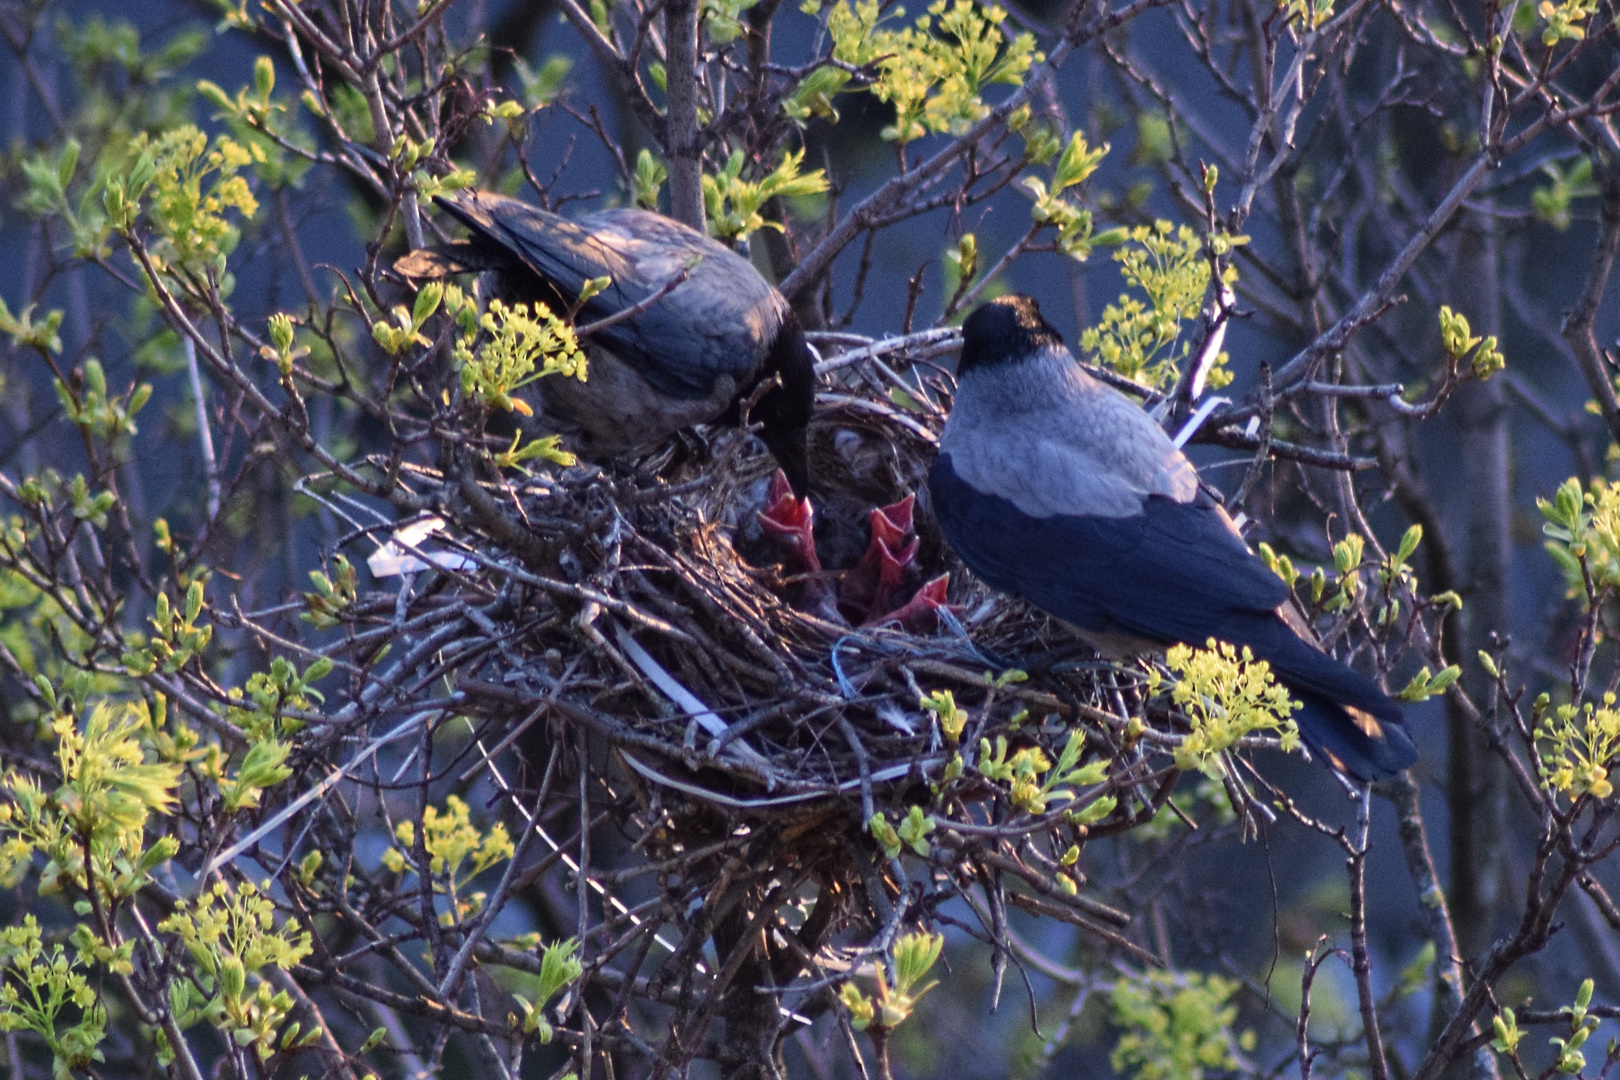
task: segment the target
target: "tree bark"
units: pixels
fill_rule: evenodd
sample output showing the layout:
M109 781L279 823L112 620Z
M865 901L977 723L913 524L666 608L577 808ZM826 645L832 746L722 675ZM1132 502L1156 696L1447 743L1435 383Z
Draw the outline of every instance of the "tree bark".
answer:
M1492 685L1476 659L1480 650L1490 649L1493 635L1508 633L1509 527L1510 507L1507 411L1502 380L1469 383L1456 393L1453 405L1461 437L1462 489L1467 508L1465 605L1461 614L1463 685L1475 701L1489 701ZM1503 786L1500 768L1483 737L1455 706L1448 706L1450 857L1450 901L1461 953L1464 958L1480 957L1492 942L1499 902L1503 844ZM1489 204L1464 221L1454 280L1453 307L1467 316L1475 335L1499 335L1501 322L1495 226Z
M700 231L706 230L702 188L702 160L697 108L698 0L668 0L665 11L666 41L667 134L665 147L670 178L671 216Z

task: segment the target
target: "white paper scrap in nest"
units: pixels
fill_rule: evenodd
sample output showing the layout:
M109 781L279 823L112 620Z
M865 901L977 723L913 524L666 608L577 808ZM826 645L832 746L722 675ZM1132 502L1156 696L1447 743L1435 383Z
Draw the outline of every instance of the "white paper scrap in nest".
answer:
M401 527L367 559L367 565L374 577L380 578L418 572L432 566L451 571L475 568L475 562L465 555L447 551L422 551L419 546L431 536L443 528L445 523L440 517L428 516Z

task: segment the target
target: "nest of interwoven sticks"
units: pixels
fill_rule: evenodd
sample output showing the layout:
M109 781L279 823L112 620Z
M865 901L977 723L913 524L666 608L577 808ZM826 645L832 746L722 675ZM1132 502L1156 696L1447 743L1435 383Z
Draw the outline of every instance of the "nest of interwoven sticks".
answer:
M864 955L882 954L905 928L929 924L940 903L967 896L988 939L1005 944L1008 903L1081 926L1102 946L1140 956L1125 915L1087 894L1080 853L1090 837L1132 829L1154 818L1176 778L1166 745L1176 737L1164 712L1146 726L1142 672L1095 662L1058 623L966 576L941 539L926 505L926 476L949 403L950 377L891 347L886 356L830 362L811 432L815 560L803 550L805 506L785 491L763 449L745 432L718 429L631 466L576 466L529 477L421 473L420 488L444 491L436 529L396 529L394 555L440 568L352 606L410 634L394 714L433 707L477 722L476 759L439 775L495 776L528 820L617 827L619 841L586 846L608 924L650 928L674 955L629 951L613 978L657 1000L722 1010L736 1031L753 1004L725 997L726 983L779 986L808 1009ZM765 954L727 967L704 986L700 960L709 938L722 960L743 942L765 941ZM604 971L636 936L628 928L590 957ZM757 1016L759 1031L780 1033L784 1004ZM641 866L657 884L657 898L626 884ZM359 649L377 649L380 629L354 636ZM579 834L554 852L573 867ZM505 764L513 751L526 763L519 781ZM727 918L777 931L763 938Z

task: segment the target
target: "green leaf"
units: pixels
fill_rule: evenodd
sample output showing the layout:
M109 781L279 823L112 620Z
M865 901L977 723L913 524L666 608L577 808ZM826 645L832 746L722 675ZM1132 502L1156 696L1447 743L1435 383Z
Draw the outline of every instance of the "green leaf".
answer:
M1433 675L1426 664L1409 682L1398 696L1402 701L1420 702L1443 692L1455 682L1460 675L1461 670L1458 665L1450 665Z
M438 308L443 296L444 288L441 282L431 281L422 285L417 294L414 302L411 320L414 329L419 329Z
M57 166L58 188L64 192L71 182L82 149L81 145L75 138L69 137L64 144Z
M1395 563L1400 564L1405 563L1412 555L1421 541L1423 533L1422 525L1415 523L1404 533L1396 552Z
M928 411L917 398L905 390L899 387L891 387L888 393L889 400L898 407L909 412L922 414Z
M881 847L886 857L892 859L898 856L902 848L902 841L894 826L889 823L882 812L878 810L868 822L868 830Z
M634 182L635 186L634 198L637 204L648 209L657 209L661 187L668 177L667 167L646 148L642 148L638 154L636 161Z
M255 88L262 104L268 104L274 89L275 81L275 71L274 64L270 57L262 55L255 60L254 71Z
M1083 182L1093 174L1109 150L1107 144L1094 150L1089 147L1082 132L1075 131L1054 170L1052 190L1055 195L1070 187Z

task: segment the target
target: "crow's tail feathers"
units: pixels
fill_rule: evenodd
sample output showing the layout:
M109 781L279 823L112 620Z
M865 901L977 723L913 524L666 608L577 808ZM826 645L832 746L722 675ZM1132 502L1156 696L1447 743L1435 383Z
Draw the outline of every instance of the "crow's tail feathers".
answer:
M1384 697L1390 708L1381 715L1352 705L1344 705L1322 695L1291 685L1284 679L1291 692L1303 705L1293 716L1305 744L1340 771L1361 781L1373 781L1393 776L1411 765L1417 759L1417 751L1405 726L1399 709L1391 699Z
M1274 615L1231 627L1236 644L1250 644L1256 656L1268 660L1276 677L1303 706L1293 714L1304 744L1342 772L1364 782L1387 778L1412 765L1418 754L1404 723L1401 706L1368 678L1299 637L1280 617Z

